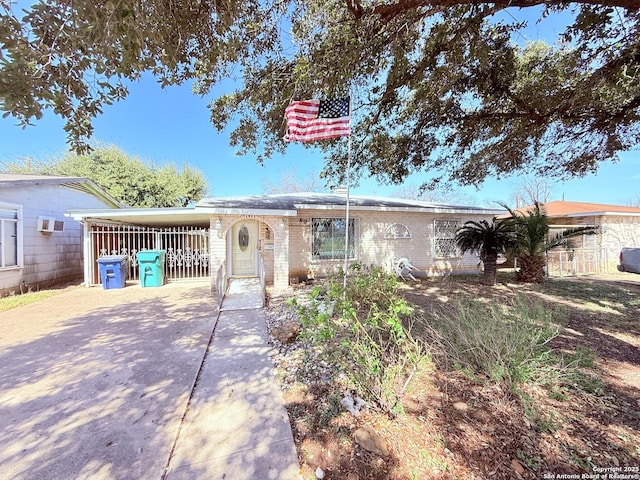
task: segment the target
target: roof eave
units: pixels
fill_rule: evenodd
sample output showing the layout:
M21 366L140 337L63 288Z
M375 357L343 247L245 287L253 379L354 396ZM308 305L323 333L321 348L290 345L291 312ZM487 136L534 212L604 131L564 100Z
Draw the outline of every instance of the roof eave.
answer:
M114 207L122 209L123 208L129 208L131 207L121 202L100 187L94 182L88 178L84 178L82 182L76 182L79 183L84 183L91 192L96 196L102 200L113 205Z
M213 215L248 215L271 216L297 216L297 210L287 209L271 209L249 208L221 207L196 207L196 211Z
M430 207L422 206L372 206L350 205L349 210L354 211L398 212L431 213L440 214L444 213L459 214L494 215L499 215L505 213L501 210L485 209L470 207L457 207L435 206ZM326 204L308 204L298 203L294 205L299 210L346 210L346 205Z
M82 183L87 179L83 177L55 177L49 178L39 177L37 178L14 179L12 180L2 180L0 183L10 186L17 186L15 187L31 185L52 184L73 183Z
M183 208L177 207L175 208L150 208L102 209L78 209L68 210L64 215L76 220L81 221L88 218L113 217L127 217L133 214L144 216L184 215L198 213L194 208Z

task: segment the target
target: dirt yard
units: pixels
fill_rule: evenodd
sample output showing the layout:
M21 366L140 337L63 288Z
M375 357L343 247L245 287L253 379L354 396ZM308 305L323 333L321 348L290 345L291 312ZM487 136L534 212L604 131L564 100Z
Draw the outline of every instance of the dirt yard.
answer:
M288 367L301 357L302 346L281 347L279 363L285 383L285 395L304 479L393 480L420 479L640 478L640 276L621 274L603 278L551 280L542 285L523 285L504 280L494 287L483 286L473 279L429 279L402 285L403 293L410 302L427 311L455 298L489 298L496 302L506 302L519 292L540 299L550 309L559 309L567 314L563 328L551 345L554 349L568 351L579 349L596 354L587 385L554 394L533 385L523 385L519 395L493 382L470 378L457 371L443 371L434 366L414 377L402 400L405 412L394 418L374 411L355 417L339 408L341 395L332 388L331 375L321 365L303 369L306 375L293 378ZM387 452L372 454L353 441L355 429L366 426L381 436ZM271 315L282 315L285 298L271 297L268 307Z

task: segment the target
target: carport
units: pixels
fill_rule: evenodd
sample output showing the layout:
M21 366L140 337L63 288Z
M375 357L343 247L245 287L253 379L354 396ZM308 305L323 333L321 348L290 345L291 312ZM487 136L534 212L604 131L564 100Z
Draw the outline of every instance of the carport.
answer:
M106 255L125 255L127 259L128 279L137 280L139 274L136 253L142 250L165 250L165 273L169 281L208 279L212 291L220 304L232 278L257 278L263 289L268 283L281 291L289 286L289 231L287 218L297 215L295 211L280 205L252 207L236 199L228 199L220 204L205 204L183 208L143 208L84 210L69 210L66 215L83 224L83 248L84 282L87 287L100 283L97 259Z
M83 224L83 241L84 281L87 286L99 285L101 281L97 265L98 258L107 255L123 255L127 257L127 276L129 280L139 281L139 271L136 253L145 250L162 250L166 251L164 272L168 281L208 279L212 276L210 269L210 242L209 233L210 215L191 208L148 208L146 209L128 209L78 210L69 211L67 215Z

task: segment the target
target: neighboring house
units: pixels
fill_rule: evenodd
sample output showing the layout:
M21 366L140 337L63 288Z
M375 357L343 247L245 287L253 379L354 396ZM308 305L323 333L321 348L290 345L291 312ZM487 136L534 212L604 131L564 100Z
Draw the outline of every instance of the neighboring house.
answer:
M0 173L0 294L16 291L27 291L74 278L81 278L83 271L83 241L81 224L64 217L67 210L74 208L121 208L120 204L91 181L84 178Z
M346 196L341 194L297 193L288 194L202 199L195 207L180 209L130 209L115 211L74 211L69 214L84 223L86 235L96 240L84 251L88 269L93 268L87 275L87 284L95 284L95 256L110 253L127 254L135 264L133 252L146 248L168 250L166 270L171 278L193 277L192 271L205 272L212 280L230 277L262 277L266 282L281 290L302 279L321 277L343 266L345 257L345 236L349 233L348 261L380 265L392 271L399 258L407 258L419 271L413 275L441 275L466 272L478 272L479 263L476 255L460 255L455 243L455 231L468 220L490 220L504 210L428 203L420 201L350 195L348 231L346 225ZM133 231L145 227L145 239L134 239ZM200 242L200 234L205 226L209 227L207 244ZM174 235L177 227L194 229L179 238ZM105 235L104 224L116 225ZM99 244L106 236L110 242ZM203 258L208 263L203 271Z
M598 233L594 235L586 235L581 238L576 239L574 251L567 252L560 248L550 253L548 264L549 275L570 275L588 273L598 273L615 272L620 249L624 247L640 247L640 208L614 205L564 201L551 201L541 204L553 227L550 233L558 232L564 229L579 226L593 226L598 227ZM518 208L518 212L526 212L533 206Z

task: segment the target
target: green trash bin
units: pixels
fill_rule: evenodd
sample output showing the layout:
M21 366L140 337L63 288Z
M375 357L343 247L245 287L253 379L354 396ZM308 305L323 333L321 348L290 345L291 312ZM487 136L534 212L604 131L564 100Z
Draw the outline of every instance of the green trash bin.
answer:
M141 251L136 254L139 267L140 283L142 287L158 287L164 285L165 269L165 250L144 250L146 251Z

